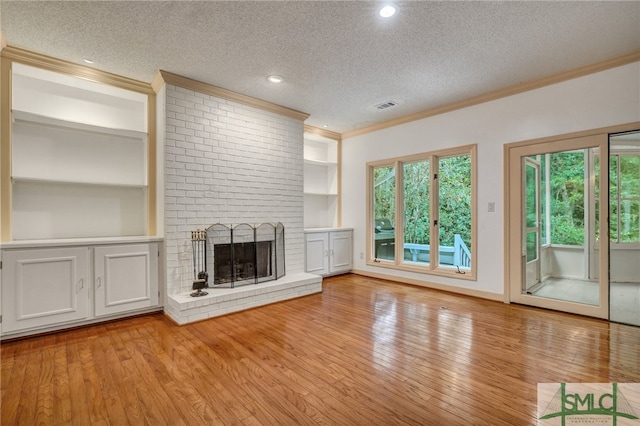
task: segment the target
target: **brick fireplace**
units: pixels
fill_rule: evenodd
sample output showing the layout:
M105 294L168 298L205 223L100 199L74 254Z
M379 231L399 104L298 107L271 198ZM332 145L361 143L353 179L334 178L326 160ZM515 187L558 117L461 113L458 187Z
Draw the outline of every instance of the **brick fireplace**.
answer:
M173 85L167 83L158 94L158 109L165 122L159 132L159 140L164 139L164 217L166 264L166 291L165 310L177 323L184 323L267 303L321 291L321 278L304 273L303 190L303 121ZM232 289L209 289L209 295L194 300L189 297L193 281L193 262L190 231L217 223L259 223L281 222L286 229L285 277L269 283Z

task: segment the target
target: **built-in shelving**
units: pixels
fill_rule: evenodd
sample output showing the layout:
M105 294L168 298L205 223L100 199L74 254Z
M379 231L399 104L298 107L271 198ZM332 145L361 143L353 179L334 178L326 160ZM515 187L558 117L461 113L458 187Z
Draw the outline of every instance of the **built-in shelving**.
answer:
M146 95L21 64L13 64L11 125L11 220L12 240L53 239L135 236L147 235L147 156L148 148Z
M320 135L307 132L304 138L304 205L305 209L304 220L305 228L317 228L338 226L339 185L338 141Z
M157 237L156 200L155 96L150 85L55 59L7 47L3 50L0 82L2 97L0 152L0 232L2 267L0 272L2 327L0 338L21 336L79 326L161 309L162 298L158 283L158 268L162 239Z

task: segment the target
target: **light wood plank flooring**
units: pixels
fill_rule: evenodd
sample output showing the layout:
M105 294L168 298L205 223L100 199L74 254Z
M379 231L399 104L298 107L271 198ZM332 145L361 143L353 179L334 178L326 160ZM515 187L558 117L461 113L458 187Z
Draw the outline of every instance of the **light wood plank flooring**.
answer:
M565 314L467 297L352 275L325 279L323 293L179 327L161 314L157 314L1 344L1 425L425 425L535 425L537 382L640 382L640 328Z

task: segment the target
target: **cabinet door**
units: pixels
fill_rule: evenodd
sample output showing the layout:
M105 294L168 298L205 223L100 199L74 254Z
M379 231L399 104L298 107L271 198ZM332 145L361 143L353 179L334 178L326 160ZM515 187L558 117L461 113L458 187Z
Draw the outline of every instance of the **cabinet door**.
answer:
M155 306L158 302L158 284L157 280L158 272L157 243L145 244L95 247L94 258L95 313L96 317Z
M305 234L305 272L323 275L329 272L328 258L329 252L329 242L328 233L325 232L321 233L315 233Z
M352 268L352 231L343 231L339 232L330 232L330 267L329 269L331 273L344 272L349 272Z
M89 318L89 285L88 281L89 265L89 250L85 248L62 248L58 249L3 251L2 288L2 310L3 316L2 329L3 333L34 328L38 328Z

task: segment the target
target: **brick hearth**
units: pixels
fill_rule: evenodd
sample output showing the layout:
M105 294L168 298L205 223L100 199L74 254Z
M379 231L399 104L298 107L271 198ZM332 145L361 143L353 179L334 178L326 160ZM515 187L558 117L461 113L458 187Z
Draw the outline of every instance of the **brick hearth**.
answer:
M322 292L322 277L306 273L288 274L278 280L257 284L252 284L231 288L219 288L205 289L209 294L205 296L194 298L187 293L168 296L168 302L165 307L165 312L176 322L181 325L251 308L321 292Z

